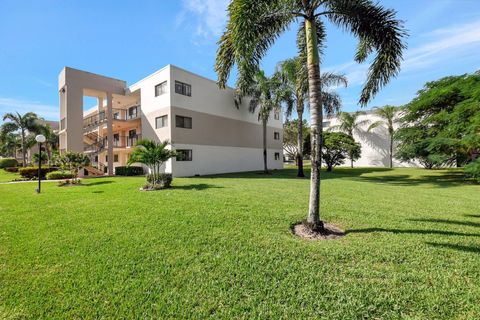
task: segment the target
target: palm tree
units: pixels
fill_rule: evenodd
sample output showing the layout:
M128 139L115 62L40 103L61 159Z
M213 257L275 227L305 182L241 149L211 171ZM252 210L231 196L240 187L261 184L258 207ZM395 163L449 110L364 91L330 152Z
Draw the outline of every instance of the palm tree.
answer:
M365 62L371 53L376 53L369 69L367 80L361 94L360 105L366 105L382 86L386 85L391 77L396 76L399 71L404 45L403 38L406 34L400 21L395 18L396 12L369 0L232 0L228 8L229 18L226 29L219 42L215 69L218 75L218 83L221 88L225 86L232 68L236 63L238 70L237 87L243 92L253 80L261 60L275 41L294 21L303 20L299 33L305 41L299 41L300 54L306 55L306 64L308 72L309 100L311 115L311 155L312 163L309 208L306 224L313 230L323 230L323 224L320 218L320 187L321 141L323 114L320 77L320 60L319 47L325 40L325 18L335 25L351 33L360 40L355 55L356 62Z
M358 121L359 116L367 114L363 111L357 111L352 113L346 112L340 112L339 117L340 124L336 126L332 126L329 130L338 130L345 133L354 139L354 133L360 132L360 127L369 123L369 119ZM354 160L353 154L349 155L351 162L351 168L355 167L354 166Z
M39 133L43 134L46 137L45 148L46 153L48 162L52 161L51 160L52 154L54 150L58 148L59 142L59 135L54 132L49 124L44 124L46 125L39 125L38 129L37 129Z
M235 102L238 108L241 103L244 94L250 97L249 106L250 112L256 112L258 109L258 120L262 122L263 153L264 171L265 174L269 174L267 162L267 124L270 116L273 111L277 111L280 107L282 101L286 101L288 98L282 89L279 79L272 77L270 78L266 76L264 72L260 70L255 76L253 82L251 82L249 87L242 91L237 90L235 93Z
M16 158L17 150L21 147L19 135L15 133L9 132L1 132L0 130L0 154L9 157Z
M394 123L397 123L396 115L399 110L397 107L388 105L380 108L374 108L376 115L382 119L377 121L373 123L369 126L368 131L369 132L374 129L382 126L386 127L389 135L389 161L390 159L389 167L393 169L393 152L394 136L395 132Z
M290 95L290 99L294 103L287 105L286 113L288 118L291 114L295 105L298 119L297 154L296 162L298 167L297 177L304 177L303 164L303 114L305 105L309 105L307 99L308 93L307 72L303 57L299 56L294 58L288 59L281 62L277 65L276 76L282 79L282 83L286 88L285 93ZM324 109L328 114L340 108L341 102L339 96L332 92L323 90L322 93L324 105ZM335 85L342 85L347 86L347 77L331 73L325 73L321 75L321 83L324 88Z
M176 156L176 152L172 150L167 149L167 146L170 144L168 140L158 142L153 140L146 139L142 139L137 142L134 150L131 154L127 164L130 165L134 163L140 163L146 165L150 170L150 174L153 174L154 178L152 180L153 185L155 186L158 180L156 177L160 173L160 169L163 163L167 161L171 158Z
M27 134L37 132L39 126L38 122L39 118L35 113L29 112L23 115L17 112L15 113L6 113L3 117L3 121L9 120L2 125L1 131L5 133L9 133L13 132L20 131L22 154L23 166L25 167L27 164L27 145L28 143L27 138Z

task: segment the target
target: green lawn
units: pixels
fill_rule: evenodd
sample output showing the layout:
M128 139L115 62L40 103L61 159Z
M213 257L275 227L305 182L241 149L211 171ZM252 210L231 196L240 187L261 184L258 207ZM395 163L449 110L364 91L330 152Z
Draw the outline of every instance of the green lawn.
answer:
M175 179L173 189L154 192L139 192L143 178L104 178L85 181L85 187L57 187L55 183L44 183L42 194L36 195L34 183L0 185L0 319L180 318L313 319L480 319L480 186L464 183L456 172L409 169L341 169L329 174L323 174L322 203L323 218L344 228L348 234L343 239L315 242L298 239L290 234L290 226L306 216L309 182L295 178L295 170L289 169L266 176L255 173Z
M2 169L0 169L0 183L9 182L20 177L18 173L11 173L6 171Z

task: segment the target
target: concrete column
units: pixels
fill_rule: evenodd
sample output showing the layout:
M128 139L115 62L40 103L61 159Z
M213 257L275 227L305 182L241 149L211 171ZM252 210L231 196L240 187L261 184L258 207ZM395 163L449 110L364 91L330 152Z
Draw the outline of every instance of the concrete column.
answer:
M108 175L112 176L114 175L113 166L113 110L113 98L111 93L107 92L106 94L107 98L106 114L107 122L107 141L108 145L107 152L108 158L107 169Z

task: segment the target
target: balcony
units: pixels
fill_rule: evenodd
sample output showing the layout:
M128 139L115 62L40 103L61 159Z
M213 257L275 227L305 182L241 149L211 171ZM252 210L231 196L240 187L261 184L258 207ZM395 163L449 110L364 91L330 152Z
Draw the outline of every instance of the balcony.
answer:
M140 118L140 106L134 106L127 109L122 109L114 108L112 109L113 113L113 121L128 121L138 119ZM107 117L105 111L102 111L97 114L84 118L83 122L83 126L84 130L89 130L107 121Z
M136 144L141 138L141 134L138 134L134 136L116 136L115 134L113 141L113 147L116 148L127 148L134 147ZM105 139L105 147L108 147L108 142L106 138Z

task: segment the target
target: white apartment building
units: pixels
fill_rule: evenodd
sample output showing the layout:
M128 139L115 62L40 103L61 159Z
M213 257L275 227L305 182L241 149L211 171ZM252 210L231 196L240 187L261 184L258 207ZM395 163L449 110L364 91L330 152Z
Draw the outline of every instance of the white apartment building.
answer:
M164 165L165 172L178 176L188 176L259 170L263 169L262 127L258 119L258 113L250 113L246 102L238 108L234 104L233 88L219 89L216 82L172 65L168 65L163 68L130 86L123 81L67 67L62 70L59 77L60 115L60 152L67 150L87 153L92 161L92 167L88 168L89 174L98 175L106 174L113 175L115 167L125 165L138 139L143 138L159 140L169 140L178 154L177 158L171 159ZM272 169L283 168L282 149L283 134L281 114L272 114L267 128L268 166ZM99 103L90 110L84 111L83 96L95 97Z

